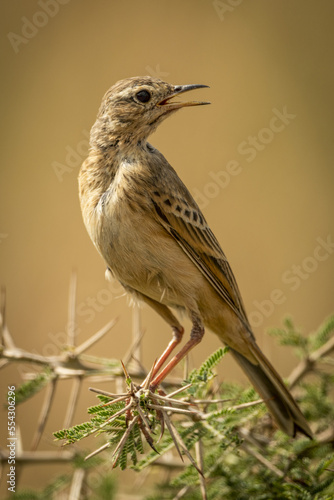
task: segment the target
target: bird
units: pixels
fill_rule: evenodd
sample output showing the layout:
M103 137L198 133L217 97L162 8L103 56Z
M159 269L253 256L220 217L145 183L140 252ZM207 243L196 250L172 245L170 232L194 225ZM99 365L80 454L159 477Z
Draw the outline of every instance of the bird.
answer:
M206 328L210 330L226 345L265 403L277 426L289 436L294 437L298 431L312 439L312 432L303 414L280 376L258 346L248 318L234 274L222 249L194 198L168 161L147 139L165 119L181 108L210 104L205 101L179 100L182 94L209 86L196 84L173 85L151 76L125 78L114 84L104 95L96 120L91 129L89 154L81 166L79 177L79 196L83 220L91 240L106 263L107 277L116 279L135 300L146 303L169 324L173 332L172 339L154 365L151 387L154 391L176 365L202 340ZM186 313L192 324L189 341L162 368L183 338L184 329L177 318L179 312Z

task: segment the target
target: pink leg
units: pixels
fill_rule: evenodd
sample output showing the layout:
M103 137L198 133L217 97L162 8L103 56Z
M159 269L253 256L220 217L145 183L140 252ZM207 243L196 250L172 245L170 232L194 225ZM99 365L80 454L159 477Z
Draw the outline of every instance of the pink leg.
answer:
M154 368L153 373L149 374L151 378L155 377L158 372L162 366L168 358L172 352L181 341L183 336L184 330L185 329L181 326L177 326L179 327L173 327L173 337L172 339L165 350L156 362ZM147 377L141 385L144 387L147 380Z
M168 307L142 294L136 292L137 296L151 306L173 329L173 338L155 364L153 372L149 376L154 379L150 385L151 390L155 390L156 388L179 362L187 355L187 353L201 341L204 334L204 329L199 318L193 313L192 316L192 321L193 325L189 341L185 345L170 361L164 369L158 375L158 372L172 352L181 341L184 331L182 326L169 309ZM141 386L145 388L147 381L147 377Z
M163 357L163 359L158 368L154 370L154 375L156 375L151 384L150 388L153 392L157 387L166 377L172 370L196 345L200 343L203 337L204 333L204 328L201 324L197 318L193 322L193 327L191 333L191 338L179 352L175 355L161 372L157 376L156 374L158 370L162 365L168 356L177 344L174 344L171 349L170 347L173 343L173 339L170 343L163 355L158 359L158 364ZM168 355L164 355L168 352Z
M181 341L183 336L184 331L183 327L179 328L175 327L173 329L173 337L172 339L165 350L157 361L155 365L153 373L153 377L156 375L162 366L168 358L172 352Z
M150 374L151 377L155 377L159 370L166 361L172 352L181 341L184 333L184 329L177 319L169 309L168 307L144 295L137 292L137 296L139 297L151 307L172 327L173 333L173 337L165 350L159 358L156 363L154 369L153 374ZM146 378L142 385L145 386Z

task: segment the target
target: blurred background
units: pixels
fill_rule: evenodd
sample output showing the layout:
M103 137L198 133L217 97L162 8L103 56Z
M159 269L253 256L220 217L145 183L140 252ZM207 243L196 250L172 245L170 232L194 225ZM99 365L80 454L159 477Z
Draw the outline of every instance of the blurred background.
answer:
M7 289L7 324L19 348L46 355L57 354L65 338L69 280L73 267L78 273L77 313L77 344L85 340L114 316L120 319L110 335L94 347L91 353L120 360L131 343L131 309L119 286L107 284L104 278L105 265L88 238L82 221L77 192L77 173L87 154L89 130L93 124L104 92L119 79L138 75L151 75L175 84L207 84L211 88L194 91L193 98L212 101L209 107L184 109L162 124L150 140L166 157L195 196L230 261L237 278L258 342L283 376L290 374L296 358L267 335L268 328L282 325L282 319L289 315L307 336L334 310L333 103L334 74L333 63L333 2L304 0L272 2L167 0L128 1L20 0L3 4L1 19L2 76L1 80L2 128L0 199L0 281ZM144 365L148 368L171 337L169 327L146 307L142 311ZM71 386L64 383L54 402L54 410L41 449L54 449L52 431L61 428ZM40 394L19 408L17 418L22 430L24 446L27 450L44 394ZM33 486L46 484L60 467L25 468L21 484ZM197 366L220 344L210 331L190 357L191 366ZM228 356L220 371L221 379L247 381ZM8 384L20 384L20 369L12 366L2 371L2 399ZM96 403L93 396L84 391L75 416L76 423L87 420L86 407ZM1 424L0 432L3 440L5 427Z

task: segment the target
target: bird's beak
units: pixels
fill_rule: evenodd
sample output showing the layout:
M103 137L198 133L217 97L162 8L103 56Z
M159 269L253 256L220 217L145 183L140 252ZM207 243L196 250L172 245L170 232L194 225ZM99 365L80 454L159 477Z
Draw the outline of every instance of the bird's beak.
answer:
M184 107L201 105L210 104L210 102L198 101L193 101L179 102L175 101L171 102L171 99L181 94L195 89L202 88L208 88L208 85L193 84L188 85L180 85L174 86L173 90L170 94L157 104L157 106L166 108L166 111L171 110L175 110Z

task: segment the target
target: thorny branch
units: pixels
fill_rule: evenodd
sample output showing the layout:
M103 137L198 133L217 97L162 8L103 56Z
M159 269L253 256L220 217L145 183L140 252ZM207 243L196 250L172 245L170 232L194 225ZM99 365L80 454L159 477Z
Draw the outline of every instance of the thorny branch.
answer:
M31 447L31 451L24 451L21 440L18 444L17 462L21 464L54 463L72 462L78 451L58 450L54 452L43 452L37 450L52 408L55 392L63 379L73 378L73 387L65 417L64 428L71 425L75 408L82 389L83 378L93 381L114 380L122 378L124 369L126 377L131 381L126 392L118 394L91 388L93 392L107 396L112 400L110 404L126 401L125 408L114 414L113 419L122 414L128 414L128 426L121 439L113 452L114 467L134 426L138 423L145 438L155 451L148 412L154 410L160 419L161 433L167 427L182 462L184 452L199 473L202 498L206 499L206 487L203 475L203 454L201 438L195 446L197 464L191 455L171 419L173 412L200 422L220 439L225 438L209 424L210 413L200 409L211 403L227 403L227 399L209 399L188 401L174 398L177 394L189 388L191 384L179 388L168 394L149 391L150 376L141 365L141 342L143 335L140 325L140 316L136 310L133 331L133 343L126 357L127 364L133 359L129 372L116 361L106 366L100 358L90 356L84 353L103 337L108 334L115 324L116 320L111 321L79 346L74 346L75 338L76 274L72 273L70 287L68 317L68 348L57 356L43 356L20 349L16 344L7 327L6 314L5 291L1 293L0 335L1 339L0 354L0 368L4 368L9 363L17 362L46 367L52 372L42 408L37 423L37 428ZM318 363L326 361L327 357L334 349L334 337L331 337L326 343L299 363L288 378L290 388L294 387L306 374L316 371ZM251 455L278 477L282 478L284 474L262 455L262 443L249 434L248 428L240 427L239 433L243 440L241 447L247 453ZM73 498L79 498L81 489L85 479L84 469L78 469L72 481ZM167 461L158 455L151 465L163 464L164 467L178 467L182 465L174 459ZM318 435L318 442L332 442L334 429L328 429ZM86 460L110 447L108 442L88 455ZM137 387L132 382L133 378L145 378L146 383L145 387ZM0 448L0 462L5 463L8 458L8 451ZM261 400L232 407L235 411L246 406L260 404ZM176 497L181 499L188 489L184 487ZM146 410L140 405L143 398L148 401ZM181 385L181 380L175 380L172 385ZM210 477L210 468L205 474Z

